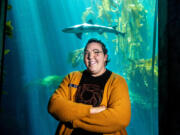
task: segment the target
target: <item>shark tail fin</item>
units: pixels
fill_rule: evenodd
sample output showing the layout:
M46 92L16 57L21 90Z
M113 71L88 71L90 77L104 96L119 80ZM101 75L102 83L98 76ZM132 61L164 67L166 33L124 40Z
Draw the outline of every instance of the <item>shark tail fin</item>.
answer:
M120 35L124 37L126 33L118 31L117 34L118 35Z
M111 27L115 30L116 30L116 33L118 35L125 36L125 33L118 31L116 29L117 27L117 25Z

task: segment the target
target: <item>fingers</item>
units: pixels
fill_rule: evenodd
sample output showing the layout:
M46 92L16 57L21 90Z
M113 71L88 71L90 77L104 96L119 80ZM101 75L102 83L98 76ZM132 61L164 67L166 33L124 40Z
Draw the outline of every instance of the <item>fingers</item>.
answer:
M103 111L107 109L106 106L100 106L98 107L93 107L90 109L90 113L93 114L95 114Z

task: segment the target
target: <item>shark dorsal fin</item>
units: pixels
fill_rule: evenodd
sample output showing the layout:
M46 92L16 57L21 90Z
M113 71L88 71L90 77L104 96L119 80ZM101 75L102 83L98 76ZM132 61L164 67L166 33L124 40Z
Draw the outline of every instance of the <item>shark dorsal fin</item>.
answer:
M94 24L92 20L90 18L90 21L89 19L87 23L92 24Z
M80 39L82 39L82 33L77 33L76 36Z

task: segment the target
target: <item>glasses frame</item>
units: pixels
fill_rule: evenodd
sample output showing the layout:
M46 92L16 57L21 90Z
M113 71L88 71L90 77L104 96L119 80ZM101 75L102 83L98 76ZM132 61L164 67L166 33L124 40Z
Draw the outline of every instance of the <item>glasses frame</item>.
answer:
M91 51L85 50L84 52L84 56L89 56L92 51L93 55L97 57L97 55L98 57L100 53L102 53L104 52L97 49L95 49Z

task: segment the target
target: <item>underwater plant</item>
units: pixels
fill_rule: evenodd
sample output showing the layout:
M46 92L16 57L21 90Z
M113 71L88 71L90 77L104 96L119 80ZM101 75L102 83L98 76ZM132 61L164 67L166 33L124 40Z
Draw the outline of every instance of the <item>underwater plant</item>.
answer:
M85 9L87 10L83 12L82 17L82 21L83 23L87 22L87 18L90 18L88 20L93 17L95 17L95 13L93 12L92 7L89 7Z
M82 61L83 63L83 56L84 48L80 48L80 49L75 50L70 53L69 52L68 61L71 62L72 66L72 67L76 67L83 64Z
M52 75L51 75L44 77L44 78L39 80L39 84L46 87L57 86L59 85L62 80L63 80L64 76Z
M12 25L12 23L9 19L7 22L6 20L5 29L5 34L10 38L12 38L13 34L13 29L14 29ZM7 55L10 51L10 49L5 49L4 51L4 55ZM7 9L10 10L12 9L12 6L10 5L8 5Z
M125 37L117 36L116 35L114 40L113 38L112 41L115 45L114 46L114 54L118 56L122 57L122 59L126 61L130 58L133 59L137 59L144 58L146 53L149 49L149 42L146 40L149 38L147 21L146 17L148 12L141 3L136 0L129 0L125 1L117 0L101 0L101 4L91 5L96 7L90 7L85 10L82 14L82 21L85 22L89 19L89 15L93 15L92 21L93 19L97 21L102 21L102 23L107 23L111 26L113 23L115 27L116 25L116 31L120 31L125 33ZM102 35L108 40L108 37L106 33ZM97 12L92 10L97 8ZM144 33L148 33L145 36Z
M4 53L4 55L7 55L10 51L10 49L6 49Z
M13 28L11 20L7 20L9 21L6 21L5 28L5 34L10 38L12 38L13 34L13 29L15 28ZM9 4L7 8L7 10L11 10L12 8L13 7Z
M63 80L64 76L54 75L50 75L46 76L42 78L33 80L24 85L24 89L30 89L32 87L36 87L40 86L44 88L45 87L49 89L49 90L53 90L57 88L61 82Z
M6 28L5 33L8 37L12 38L13 34L13 32L12 32L14 28L13 27L10 20L6 22L6 27L5 30Z

